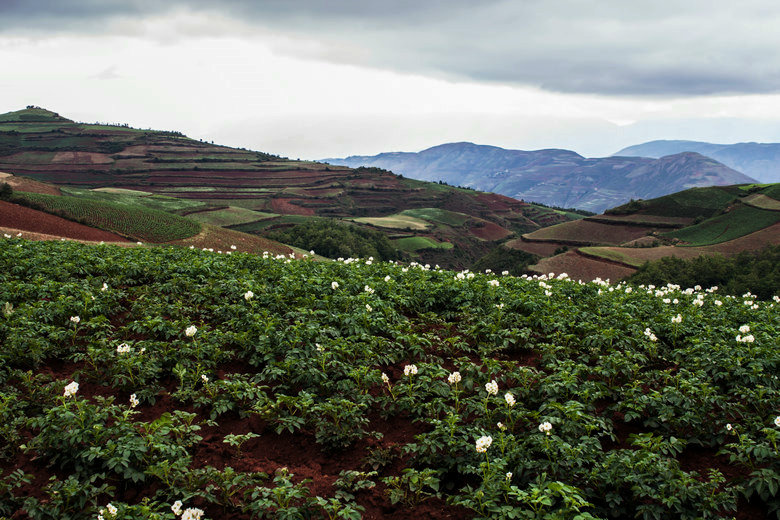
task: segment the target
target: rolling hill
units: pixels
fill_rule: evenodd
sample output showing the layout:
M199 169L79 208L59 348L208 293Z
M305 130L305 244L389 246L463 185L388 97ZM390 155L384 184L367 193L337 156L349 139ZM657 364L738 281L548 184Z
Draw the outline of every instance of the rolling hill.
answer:
M742 185L691 189L650 200L635 201L608 211L604 214L541 229L507 242L506 247L545 257L530 269L544 273L567 273L574 278L591 279L596 277L616 279L632 275L643 263L667 257L690 258L717 253L728 257L744 251L756 251L768 245L780 245L780 184Z
M751 178L703 155L687 152L656 159L633 157L585 158L572 151L556 149L531 151L512 150L463 142L439 145L416 153L385 153L374 156L353 156L342 159L324 159L329 163L353 167L368 166L384 168L409 177L430 181L442 181L450 184L498 193L515 198L560 207L572 207L588 211L599 212L636 198L649 199L693 187L755 182Z
M656 140L628 147L617 152L615 156L637 156L653 158L657 158L668 155L686 152L696 152L714 159L729 167L746 174L762 182L774 183L780 181L780 143L762 143L750 142L730 144L716 144L704 142L681 140Z
M178 132L134 129L129 127L78 123L42 108L33 107L0 115L0 170L68 189L66 196L94 199L113 204L140 202L152 208L191 217L199 223L221 226L260 235L320 218L329 218L383 232L412 259L463 268L489 251L497 240L582 216L522 202L505 196L405 178L382 169L338 167L310 161L296 161L261 152L225 147L190 139ZM418 220L413 226L401 222L398 217L410 210L422 213L404 217ZM438 218L437 212L450 215L449 219Z

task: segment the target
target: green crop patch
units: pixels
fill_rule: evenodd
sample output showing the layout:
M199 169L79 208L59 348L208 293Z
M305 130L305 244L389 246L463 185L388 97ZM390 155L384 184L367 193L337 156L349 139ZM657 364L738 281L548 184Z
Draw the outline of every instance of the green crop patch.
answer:
M415 252L424 249L451 249L454 247L452 243L448 242L440 242L429 237L419 236L403 238L394 240L393 243L400 249L404 251Z
M260 212L238 207L229 207L224 209L204 211L189 214L188 218L195 220L199 222L223 227L234 226L271 218L278 216L277 214Z
M420 208L402 211L402 214L445 225L456 227L462 226L470 217L464 214L437 208Z
M780 221L780 213L744 205L737 205L729 212L713 217L695 225L664 234L667 238L676 238L695 246L715 244L732 240L765 228Z
M196 222L170 213L133 204L123 204L73 196L60 196L35 193L19 193L17 196L20 201L37 209L56 214L72 220L139 240L158 243L182 239L195 235L200 231L200 224Z

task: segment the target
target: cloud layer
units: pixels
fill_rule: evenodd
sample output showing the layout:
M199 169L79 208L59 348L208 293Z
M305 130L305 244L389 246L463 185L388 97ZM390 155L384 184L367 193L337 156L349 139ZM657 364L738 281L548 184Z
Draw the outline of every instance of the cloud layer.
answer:
M273 33L279 37L274 50L294 56L454 79L531 86L558 92L629 96L689 96L780 92L780 4L758 0L689 0L673 3L643 0L603 0L596 2L581 0L491 0L476 2L469 0L343 0L335 2L324 0L232 0L217 2L202 0L160 2L156 0L7 0L0 3L0 31L23 36L49 34L53 32L90 33L129 31L143 20L173 11L211 14L227 23L216 23L207 30L224 35ZM193 37L185 29L170 27L162 37Z

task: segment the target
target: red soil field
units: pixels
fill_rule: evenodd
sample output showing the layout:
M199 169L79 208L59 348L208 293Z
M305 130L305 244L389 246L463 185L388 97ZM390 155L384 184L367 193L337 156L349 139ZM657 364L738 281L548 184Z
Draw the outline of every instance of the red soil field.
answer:
M513 233L496 224L491 222L483 221L484 225L480 226L471 226L468 232L479 238L490 241L498 240L512 234Z
M122 242L129 242L128 240L116 234L90 227L39 211L0 200L0 226L18 230L45 234L60 237L91 241Z
M491 193L480 193L476 195L476 200L485 204L494 211L507 211L525 205L525 204L521 202L502 195Z
M613 225L583 220L578 220L559 225L541 229L523 236L530 240L542 240L588 244L599 244L616 245L645 236L658 228L632 225Z
M109 155L100 153L88 152L82 152L65 151L61 152L57 152L52 159L52 163L79 164L112 164L114 161Z
M563 246L564 244L553 242L532 242L524 241L521 237L507 242L505 245L508 248L522 251L544 257L552 255L556 249Z
M543 259L531 268L535 271L541 273L553 273L557 275L565 272L574 280L590 281L598 277L615 281L633 274L636 270L619 264L596 260L582 256L575 251L570 251L563 254Z
M280 198L274 198L271 203L273 211L277 213L298 215L311 216L315 213L313 209L299 206L291 203L291 201L304 202L298 199Z

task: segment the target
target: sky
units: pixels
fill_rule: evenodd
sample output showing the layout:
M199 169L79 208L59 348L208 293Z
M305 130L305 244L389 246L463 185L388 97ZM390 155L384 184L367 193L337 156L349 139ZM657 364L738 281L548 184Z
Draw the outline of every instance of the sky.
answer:
M0 0L0 113L38 105L77 121L127 123L134 127L177 130L195 138L297 158L313 159L395 151L416 151L445 142L468 141L517 149L568 148L588 157L608 156L627 146L654 139L686 139L725 143L750 141L780 142L780 20L780 3L754 0L650 0L220 0Z

